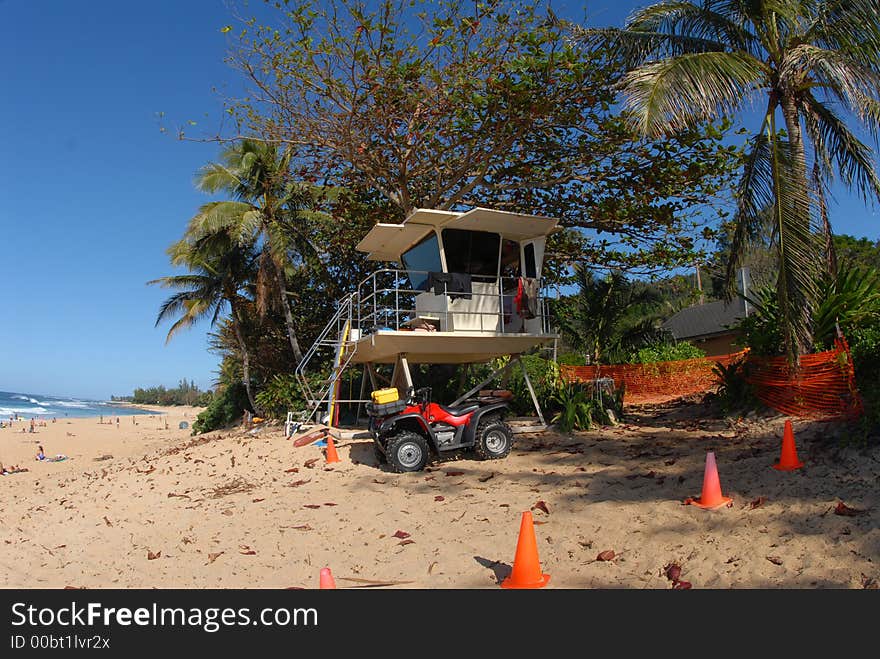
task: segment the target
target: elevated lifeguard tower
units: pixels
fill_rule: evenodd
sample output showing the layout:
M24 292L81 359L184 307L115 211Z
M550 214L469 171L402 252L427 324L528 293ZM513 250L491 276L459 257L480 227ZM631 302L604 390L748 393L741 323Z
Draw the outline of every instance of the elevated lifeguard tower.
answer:
M509 363L451 404L458 404L519 361L520 354L536 346L553 342L558 336L551 332L542 290L541 272L547 236L557 230L558 219L478 208L465 212L418 209L401 224L377 224L356 247L372 260L391 263L396 267L379 269L359 283L357 289L337 303L337 311L295 370L309 406L304 422L309 423L321 409L329 415L329 425L334 425L337 404L367 402L364 393L367 375L374 389L381 387L375 365L394 364L390 383L404 393L413 384L409 364L454 364L483 363L500 356L513 356ZM339 399L339 381L346 368L355 364L366 365L359 398ZM333 365L319 388L310 375L320 363L326 364L332 357ZM525 379L541 423L546 423L524 367Z

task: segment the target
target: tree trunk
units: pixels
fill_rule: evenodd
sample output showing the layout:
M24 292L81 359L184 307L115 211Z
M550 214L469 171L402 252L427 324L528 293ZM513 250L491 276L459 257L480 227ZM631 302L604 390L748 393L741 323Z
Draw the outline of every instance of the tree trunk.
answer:
M300 348L296 334L292 312L287 297L286 284L286 280L283 269L278 263L273 263L275 270L276 283L282 309L284 315L286 328L291 346L293 351L295 364L298 365L303 359L303 355Z
M248 399L254 412L259 412L252 390L249 368L249 353L241 331L240 323L238 317L237 309L233 305L231 316L232 325L242 356L242 370L243 372L242 379Z
M799 188L788 202L794 204L796 213L804 215L802 221L806 226L807 234L812 235L811 229L809 199L809 184L806 172L806 159L800 123L800 118L794 98L787 94L780 94L779 100L785 122L792 159L792 172L795 185ZM796 300L791 301L800 314L804 329L796 333L794 347L799 355L807 354L812 351L813 341L812 324L815 300L810 299L807 291L792 291L798 294ZM780 269L785 268L785 262L781 258ZM782 202L778 198L780 191L776 189L777 203ZM800 199L806 200L800 204Z

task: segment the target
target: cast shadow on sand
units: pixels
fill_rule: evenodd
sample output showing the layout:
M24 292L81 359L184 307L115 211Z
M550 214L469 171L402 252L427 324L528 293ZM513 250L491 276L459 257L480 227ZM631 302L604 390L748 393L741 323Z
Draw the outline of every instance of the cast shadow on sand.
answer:
M476 562L482 566L490 569L493 571L497 584L501 584L503 580L507 578L512 573L512 566L501 561L494 561L476 555L474 558Z

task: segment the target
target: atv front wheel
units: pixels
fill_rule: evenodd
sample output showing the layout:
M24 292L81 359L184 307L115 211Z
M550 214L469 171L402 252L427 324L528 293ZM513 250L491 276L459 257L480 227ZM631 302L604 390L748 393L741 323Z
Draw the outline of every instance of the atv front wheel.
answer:
M429 447L424 437L412 431L403 431L388 439L386 443L386 457L390 466L397 472L414 472L422 470L428 462L429 456Z
M474 449L478 457L483 460L496 459L502 459L510 453L513 443L513 434L511 428L498 416L493 415L480 421L476 433L476 440Z

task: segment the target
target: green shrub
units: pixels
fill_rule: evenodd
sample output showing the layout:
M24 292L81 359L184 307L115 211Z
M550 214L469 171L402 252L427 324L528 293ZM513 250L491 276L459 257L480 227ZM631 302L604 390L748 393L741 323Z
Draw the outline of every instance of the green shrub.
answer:
M846 266L842 266L835 278L822 277L817 283L819 294L818 305L813 316L813 338L815 351L824 351L832 347L838 325L852 345L852 338L861 332L880 326L880 276L876 270ZM775 288L768 286L755 291L750 301L754 311L747 317L741 320L737 326L742 332L737 344L751 348L753 354L771 356L784 354L784 339L782 333L782 320ZM854 351L854 363L859 363Z
M542 358L537 355L525 355L521 358L542 409L546 414L551 407L554 395L560 386L561 378L558 364L552 360ZM514 395L510 405L514 413L520 415L534 415L534 406L521 368L515 365L509 372L507 387ZM493 361L499 365L508 358Z
M861 328L854 330L846 337L850 347L857 379L867 382L876 382L880 377L880 325L876 326Z
M784 354L784 342L782 332L782 320L774 287L766 287L755 292L750 300L752 311L749 316L741 319L735 327L739 329L741 335L734 341L738 346L750 348L751 352L756 355L767 356L776 356Z
M212 391L206 391L200 395L195 405L199 407L206 407L210 404L213 399L214 395Z
M289 410L305 407L305 402L300 385L293 374L276 374L267 382L255 396L255 401L258 407L268 418L283 419Z
M583 354L570 352L568 353L559 354L557 358L557 364L562 365L583 366L587 364Z
M622 413L623 389L616 391L612 394L588 383L561 383L550 399L554 410L552 421L561 432L568 432L575 430L588 430L596 423L607 425L614 424Z
M569 383L559 388L552 397L554 404L559 408L552 418L552 421L561 432L569 432L573 430L589 430L593 425L594 401L583 386L577 383Z
M628 358L627 363L651 363L692 359L705 357L706 353L697 347L687 342L676 342L674 343L665 342L648 345L638 350Z
M756 410L763 405L755 394L753 388L746 380L746 372L747 364L742 358L726 366L718 362L712 369L718 380L718 386L715 397L724 413L729 414L736 412Z
M192 435L198 434L226 427L241 418L245 410L251 411L245 388L240 382L227 386L215 394L207 408L198 415L192 427Z
M875 442L880 434L880 326L861 328L853 331L847 337L850 347L855 372L856 384L863 401L865 413L860 421L857 436L862 443L867 443L872 436Z

